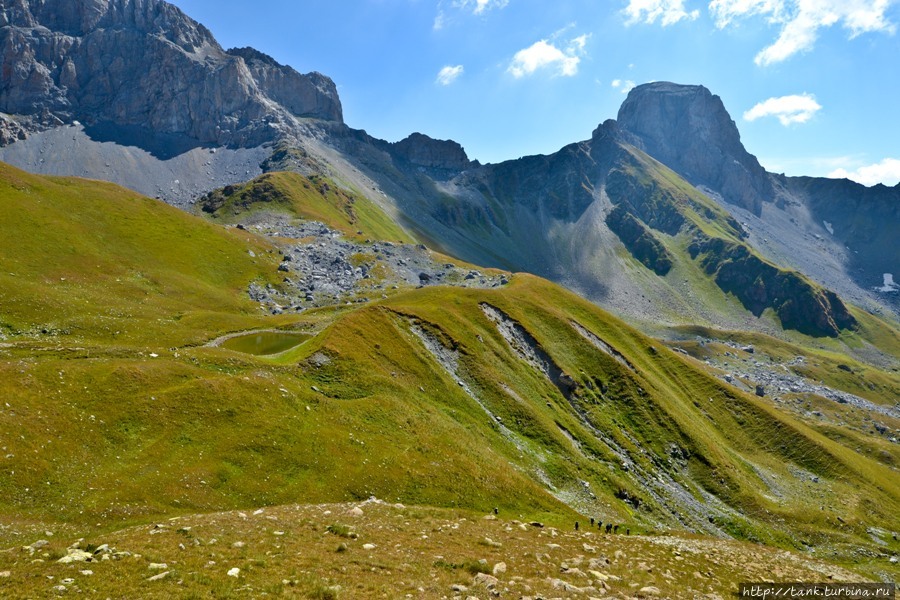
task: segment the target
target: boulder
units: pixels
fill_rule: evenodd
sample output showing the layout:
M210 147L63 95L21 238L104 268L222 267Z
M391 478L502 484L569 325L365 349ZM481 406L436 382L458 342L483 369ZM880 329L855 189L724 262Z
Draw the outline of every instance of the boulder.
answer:
M71 548L67 550L67 555L59 559L57 562L63 564L70 564L76 562L90 562L93 558L93 554L76 548Z

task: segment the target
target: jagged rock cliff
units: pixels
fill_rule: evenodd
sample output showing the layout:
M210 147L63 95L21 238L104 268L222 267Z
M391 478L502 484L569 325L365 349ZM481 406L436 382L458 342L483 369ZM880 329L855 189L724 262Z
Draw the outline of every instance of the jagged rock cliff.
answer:
M303 75L252 49L224 51L206 28L187 17L177 8L161 0L0 0L0 112L17 115L27 128L39 129L79 120L87 124L104 123L145 128L158 134L180 134L204 143L239 146L255 146L281 136L295 126L298 116L342 122L341 104L333 81L317 73ZM17 130L5 138L19 136Z

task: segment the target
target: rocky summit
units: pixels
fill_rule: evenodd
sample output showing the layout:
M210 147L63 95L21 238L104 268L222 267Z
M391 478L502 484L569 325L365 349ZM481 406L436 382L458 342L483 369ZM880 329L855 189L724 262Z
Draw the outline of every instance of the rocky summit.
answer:
M700 85L681 85L665 82L657 82L639 86L631 91L619 111L617 119L620 127L634 135L639 141L638 145L649 154L673 169L695 185L704 185L720 192L728 202L742 206L759 215L763 202L774 198L774 191L766 172L755 157L748 153L742 144L738 130L719 97Z

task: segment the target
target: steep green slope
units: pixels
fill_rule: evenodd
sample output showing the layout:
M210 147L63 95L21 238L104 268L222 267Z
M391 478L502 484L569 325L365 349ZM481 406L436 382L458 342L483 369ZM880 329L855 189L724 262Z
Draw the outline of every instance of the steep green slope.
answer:
M37 242L17 244L5 237L1 251L23 285L3 289L4 340L0 346L0 512L10 527L0 530L3 543L19 544L18 532L57 526L78 532L106 530L177 514L288 503L361 500L373 495L388 501L489 511L493 506L523 518L565 522L580 514L627 525L634 531L685 529L800 548L811 544L843 561L872 542L868 529L896 530L900 496L895 471L810 428L761 399L743 394L584 300L545 280L521 274L494 290L439 286L402 290L375 302L312 310L289 316L260 316L244 297L248 282L274 279L277 265L266 257L266 243L238 230L225 230L111 186L74 180L49 180L7 170L0 202L7 207L3 231L28 232ZM202 343L242 329L275 327L310 335L299 346L270 357L257 357ZM73 295L52 291L59 276L79 282ZM153 285L124 277L140 266ZM45 328L57 308L57 329ZM66 271L46 271L48 265L66 265ZM42 300L46 289L58 306Z
M651 230L655 230L660 235L690 237L689 253L691 259L697 261L723 292L734 295L748 311L759 318L768 308L774 312L783 328L818 337L837 337L844 331L856 329L857 321L837 295L817 285L798 272L779 267L764 259L743 241L744 235L741 225L708 198L679 178L675 173L642 152L626 146L627 152L606 178L606 191L617 208L606 219L622 212L631 215L636 224L650 227L643 234L643 239L651 241L656 249L649 264L660 275L665 275L669 269L659 271L657 263L672 265L671 255ZM647 243L637 246L616 229L619 236L634 255L645 264Z

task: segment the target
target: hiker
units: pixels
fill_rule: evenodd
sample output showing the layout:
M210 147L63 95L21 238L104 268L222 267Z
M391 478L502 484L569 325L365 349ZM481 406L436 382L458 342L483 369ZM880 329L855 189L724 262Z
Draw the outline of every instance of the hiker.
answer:
M578 531L579 529L579 522L577 521L575 521L575 531Z
M595 523L595 519L592 517L591 516L590 521L591 527L593 527Z
M612 530L612 524L607 523L605 530L607 534L610 534Z

